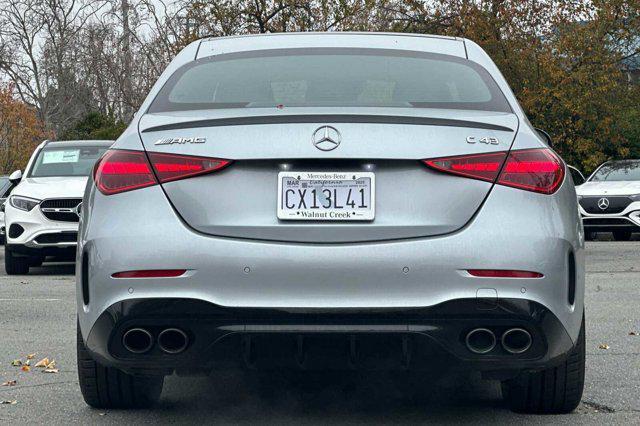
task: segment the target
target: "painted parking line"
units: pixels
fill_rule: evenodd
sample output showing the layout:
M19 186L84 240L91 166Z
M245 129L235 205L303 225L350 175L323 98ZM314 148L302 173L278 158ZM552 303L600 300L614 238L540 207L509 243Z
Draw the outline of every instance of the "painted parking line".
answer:
M0 302L13 301L48 301L46 302L53 301L60 301L63 299L51 298L36 299L34 298L0 298Z

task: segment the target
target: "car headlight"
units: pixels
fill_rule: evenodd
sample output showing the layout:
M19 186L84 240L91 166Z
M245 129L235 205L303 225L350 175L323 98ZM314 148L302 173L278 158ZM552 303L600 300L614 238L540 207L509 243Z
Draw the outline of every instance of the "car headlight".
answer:
M36 206L40 203L40 200L19 196L10 196L10 203L14 208L25 211L30 211Z
M640 201L640 194L635 194L637 195L632 195L628 197L634 201Z

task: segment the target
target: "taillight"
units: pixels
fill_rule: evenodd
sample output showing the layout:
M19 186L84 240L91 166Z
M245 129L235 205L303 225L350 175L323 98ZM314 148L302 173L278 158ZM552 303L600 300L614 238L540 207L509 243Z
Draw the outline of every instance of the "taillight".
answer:
M501 152L485 154L478 154L423 160L426 165L436 170L456 175L493 182L503 185L545 194L552 194L558 189L564 178L564 167L561 160L552 150L544 148L542 149L531 149L507 152Z
M97 187L103 194L110 195L154 185L157 181L152 171L144 152L138 151L116 150L108 150L95 167L94 179Z
M142 151L114 150L109 150L101 159L96 166L94 176L97 188L105 195L110 195L146 187L159 183L164 183L217 171L228 165L231 161L214 158L158 153L148 153L149 160L146 153Z
M506 152L496 152L498 153L480 154L458 156L426 160L422 160L426 165L436 170L465 177L494 182L499 173L506 156Z
M535 192L546 194L552 194L559 188L564 178L564 167L560 158L551 149L531 149L529 150L511 151L505 164L498 180L499 184Z
M214 158L156 153L149 152L148 154L157 176L161 183L177 180L204 174L219 170L227 166L231 161Z

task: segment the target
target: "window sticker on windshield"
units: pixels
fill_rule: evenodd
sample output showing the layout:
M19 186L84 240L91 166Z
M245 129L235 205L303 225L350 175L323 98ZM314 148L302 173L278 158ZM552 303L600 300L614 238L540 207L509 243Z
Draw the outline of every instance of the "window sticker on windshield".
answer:
M78 163L79 159L80 150L56 150L54 151L46 151L42 154L44 154L42 164L58 163Z

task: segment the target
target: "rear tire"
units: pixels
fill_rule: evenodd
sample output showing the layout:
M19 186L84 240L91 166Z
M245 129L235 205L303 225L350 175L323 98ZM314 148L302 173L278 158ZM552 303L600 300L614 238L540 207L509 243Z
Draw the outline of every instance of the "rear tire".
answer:
M115 368L103 366L92 358L87 350L78 327L77 332L77 357L79 381L81 392L86 403L92 407L101 409L118 408L122 409L131 408L143 408L150 407L159 400L163 388L164 376L133 376Z
M16 256L13 252L9 247L5 246L5 270L7 275L24 275L28 274L29 270L29 258Z
M614 240L619 241L629 241L631 237L631 231L615 231L614 230L613 235Z
M521 413L542 414L564 414L572 412L579 404L581 400L584 386L585 372L585 323L583 314L581 330L576 344L562 364L545 370L531 373L522 373L517 377L502 383L503 395L511 410Z

